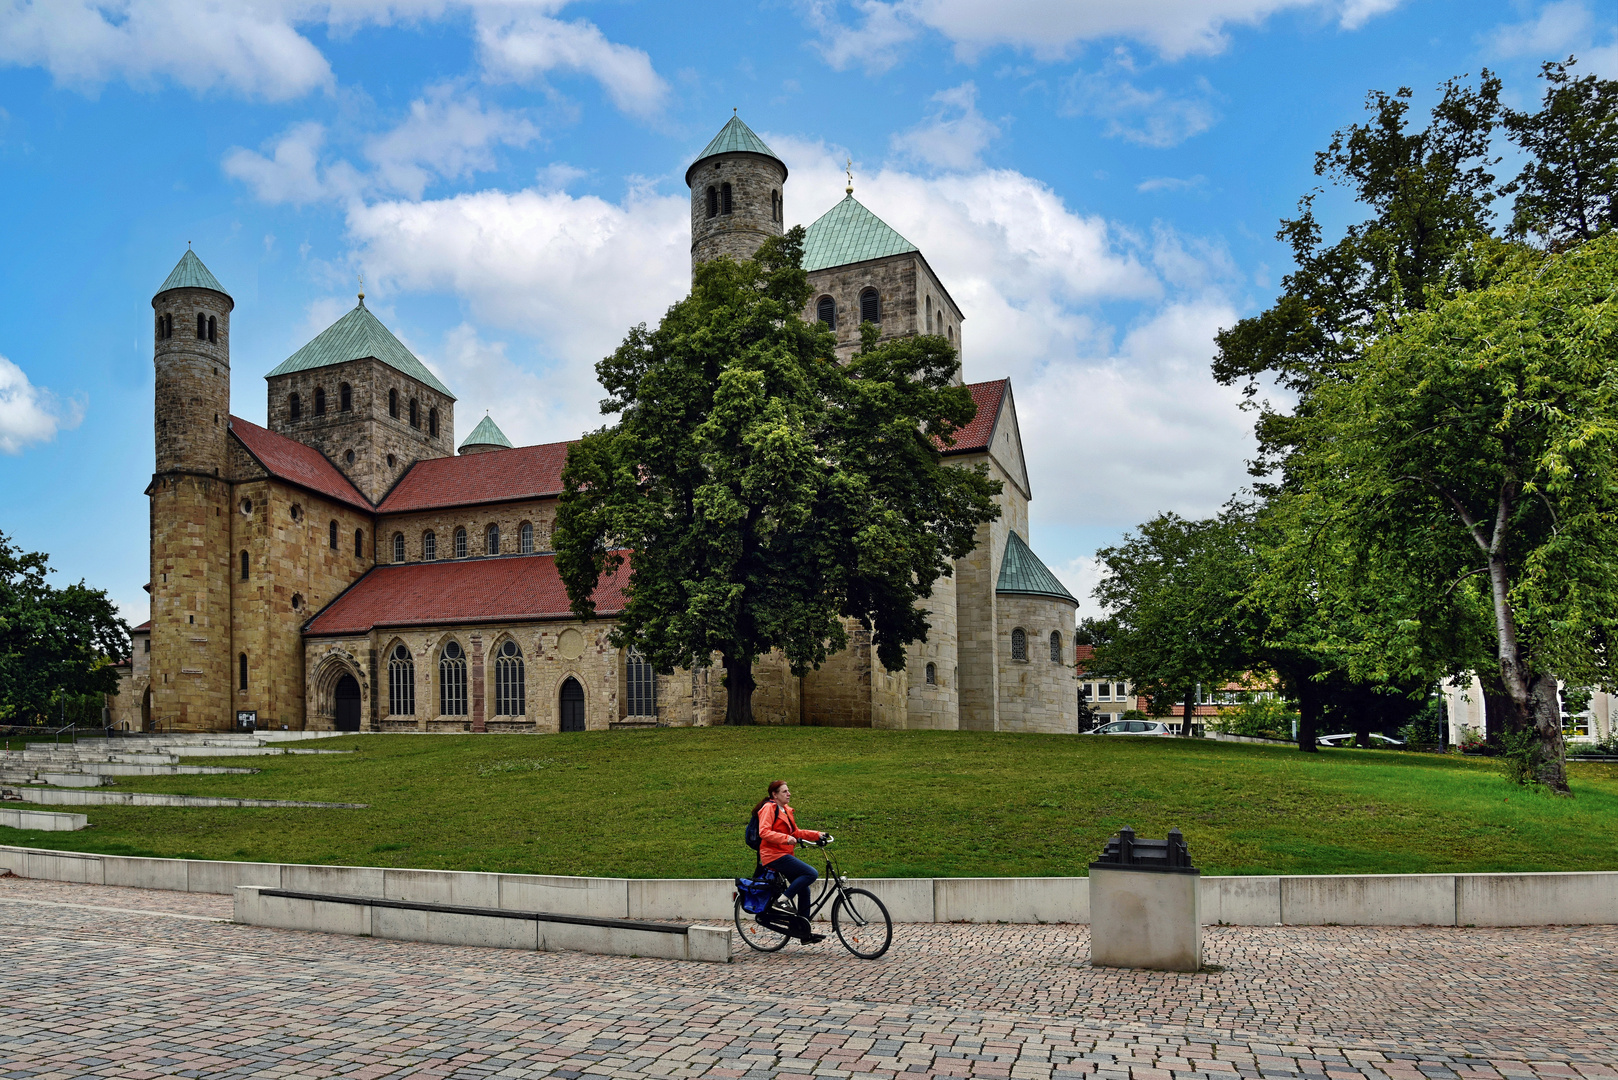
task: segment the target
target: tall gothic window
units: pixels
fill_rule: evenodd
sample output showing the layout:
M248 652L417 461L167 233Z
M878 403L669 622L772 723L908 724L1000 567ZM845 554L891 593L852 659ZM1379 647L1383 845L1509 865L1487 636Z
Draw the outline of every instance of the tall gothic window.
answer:
M519 550L521 554L532 554L534 550L534 532L532 522L522 522L519 531Z
M414 428L420 429L419 406L417 399L412 398L409 403L409 423Z
M925 667L925 681L926 685L937 685L937 669L934 663L928 662Z
M391 715L407 716L415 714L414 675L413 659L407 647L400 642L391 653L388 666L389 682L389 711Z
M209 316L207 322L207 340L211 343L217 343L216 328L216 318L213 316Z
M879 292L874 288L867 288L860 293L860 318L862 322L881 323L881 309Z
M782 196L779 190L772 190L772 219L777 222L783 221L783 203Z
M452 640L445 645L441 653L439 664L440 686L440 714L458 716L467 714L467 666L464 652L459 644Z
M424 532L422 542L423 559L426 561L435 561L437 556L436 547L436 537L433 531L429 530Z
M638 717L651 717L656 715L656 692L655 673L649 663L634 648L627 651L626 664L627 715Z
M317 387L314 393L314 415L319 416L325 415L326 409L326 396L323 388Z
M835 300L829 296L822 296L817 303L817 317L818 321L835 330L836 314L836 307Z
M1011 658L1016 661L1024 661L1028 660L1026 632L1021 628L1017 628L1012 631L1011 642Z
M436 438L439 433L439 416L437 408L430 408L428 412L428 428L430 436Z
M357 529L354 535L354 552L356 558L362 558L364 554L364 534L363 530Z
M291 393L288 400L289 419L293 421L297 421L301 419L301 400L299 394Z
M464 527L457 527L454 533L454 550L453 557L457 559L466 558L468 553L467 534Z
M496 683L496 702L495 715L520 716L525 714L525 688L524 663L520 649L514 640L508 638L500 645L496 655L495 667Z
M706 199L707 217L710 218L717 216L719 206L717 190L713 187L709 186L706 191Z
M1063 663L1062 640L1062 635L1057 631L1052 631L1050 638L1050 658L1053 663Z
M729 215L733 213L733 204L732 185L726 182L721 185L720 192L720 212L725 215Z
M199 312L197 316L197 323L196 336L198 340L206 340L207 335L206 318L204 313Z
M243 550L240 554L240 577L243 582L249 580L249 551Z
M500 553L500 536L498 524L490 524L486 531L486 555L494 556Z
M405 539L402 532L396 532L393 537L393 563L401 563L405 562L406 555L405 544Z
M398 391L395 389L390 389L388 394L389 410L389 416L394 419L399 419L399 402Z
M339 409L343 412L347 412L352 411L352 392L351 385L345 382L340 384L339 391Z
M338 524L334 519L329 523L329 547L333 550L337 550L338 546Z

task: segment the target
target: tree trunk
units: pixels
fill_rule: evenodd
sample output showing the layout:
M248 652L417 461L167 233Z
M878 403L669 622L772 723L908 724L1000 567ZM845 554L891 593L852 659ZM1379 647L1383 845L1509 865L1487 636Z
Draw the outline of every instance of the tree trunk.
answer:
M1319 684L1307 678L1297 680L1297 690L1300 716L1298 730L1297 744L1300 751L1314 753L1319 749L1316 742L1324 701L1324 694Z
M1537 775L1539 782L1549 789L1558 793L1569 793L1565 765L1565 744L1562 731L1561 700L1556 678L1547 674L1540 674L1531 683L1529 702L1539 749L1540 759Z
M1195 687L1190 687L1186 692L1183 708L1181 737L1191 737L1193 733L1193 720L1195 704Z
M751 658L738 657L726 653L722 658L726 674L727 700L725 724L739 726L755 724L752 700L756 684L753 673Z

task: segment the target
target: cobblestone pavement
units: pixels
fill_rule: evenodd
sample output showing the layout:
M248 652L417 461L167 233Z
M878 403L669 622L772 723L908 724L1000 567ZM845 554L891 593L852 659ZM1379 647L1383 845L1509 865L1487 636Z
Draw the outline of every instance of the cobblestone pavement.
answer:
M1510 1080L1618 1077L1618 926L1495 930L1444 928L1208 928L1204 943L1211 971L1185 975L1090 969L1084 926L897 926L893 952L874 964L852 958L833 943L764 957L742 951L732 966L461 948L229 925L230 898L2 878L0 896L0 1077L537 1077L951 1077L1021 1080L1221 1080L1280 1076L1309 1080Z

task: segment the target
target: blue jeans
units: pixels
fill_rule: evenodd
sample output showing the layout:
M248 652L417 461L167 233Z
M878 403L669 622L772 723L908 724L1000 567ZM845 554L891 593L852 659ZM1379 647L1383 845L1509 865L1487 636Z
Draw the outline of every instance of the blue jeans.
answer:
M818 878L818 871L812 866L791 855L784 855L766 865L766 869L774 871L781 879L787 882L785 894L789 899L796 895L799 913L805 920L809 917L810 902L810 888Z

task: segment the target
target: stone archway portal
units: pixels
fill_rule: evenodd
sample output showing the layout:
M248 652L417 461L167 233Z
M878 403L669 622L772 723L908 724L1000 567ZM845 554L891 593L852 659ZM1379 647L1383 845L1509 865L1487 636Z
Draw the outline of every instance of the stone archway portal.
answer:
M359 731L361 726L361 691L357 681L352 675L344 675L339 680L334 691L336 729L340 731Z
M560 692L560 731L565 732L581 732L585 730L585 706L584 693L579 683L574 678L570 677L563 682Z

